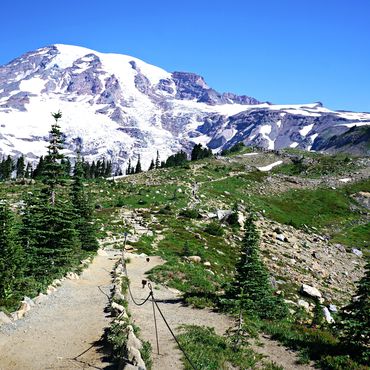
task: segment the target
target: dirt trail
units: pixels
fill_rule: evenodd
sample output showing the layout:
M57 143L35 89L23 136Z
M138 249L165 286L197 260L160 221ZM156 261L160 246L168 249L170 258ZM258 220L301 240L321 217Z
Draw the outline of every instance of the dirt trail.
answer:
M160 356L157 352L153 316L152 303L148 302L142 306L136 306L129 298L129 309L132 315L134 322L141 328L141 338L148 341L152 344L153 352L153 370L165 370L182 369L181 353L167 328L157 312L157 321L159 336L159 340ZM196 310L183 305L175 292L161 285L153 284L153 292L158 304L172 329L176 332L179 325L184 324L204 325L214 327L217 333L221 335L232 325L232 321L228 317L206 310ZM149 291L146 287L143 290L141 282L145 277L145 272L156 266L165 263L160 257L155 257L151 256L148 263L145 257L134 255L130 255L130 261L127 265L128 274L131 282L131 288L134 298L138 302L147 297Z
M0 327L0 370L26 370L54 369L106 369L111 368L111 364L106 362L102 339L105 328L109 326L110 320L109 315L104 312L110 292L111 282L111 277L110 273L116 260L115 251L107 251L106 255L98 255L90 266L84 271L79 280L65 280L55 293L49 296L41 303L32 309L25 318L13 324ZM80 354L77 359L73 359Z
M148 302L141 306L135 305L129 296L129 308L133 321L141 328L141 338L151 343L153 350L152 354L153 362L153 370L162 370L183 369L183 365L181 361L181 353L171 335L160 316L158 312L156 313L159 338L159 345L160 353L158 356L157 351L152 303ZM214 327L217 334L223 335L229 327L234 326L233 320L225 315L219 314L206 309L200 310L194 309L183 305L176 291L157 284L153 284L153 292L160 308L172 329L178 334L178 327L183 324L192 324L196 325ZM155 256L151 256L149 262L146 261L146 257L132 254L127 254L131 261L127 265L128 275L130 279L131 289L134 298L137 303L142 302L148 295L149 291L147 287L142 288L142 280L147 278L145 273L154 267L165 263L160 257ZM308 370L314 368L308 365L298 365L296 353L261 335L260 342L264 343L262 347L255 345L252 349L266 356L268 360L273 361L287 370Z

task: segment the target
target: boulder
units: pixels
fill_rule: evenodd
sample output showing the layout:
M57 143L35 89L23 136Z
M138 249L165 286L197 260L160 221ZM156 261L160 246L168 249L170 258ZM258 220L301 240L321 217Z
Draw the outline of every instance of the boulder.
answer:
M311 297L316 298L321 298L322 296L319 290L318 289L308 285L304 284L302 284L301 288L301 292Z
M288 241L288 239L282 234L277 234L276 237L276 239L284 242Z
M305 309L307 310L305 311L309 311L310 306L308 302L304 300L300 299L299 299L297 303L298 305L299 306L304 308Z
M5 313L0 311L0 325L3 324L8 324L12 323L12 321Z
M24 296L24 298L22 302L26 302L30 307L34 307L35 306L35 302L30 298L26 296Z
M323 307L323 312L326 322L330 323L334 323L335 321L333 317L332 317L328 308L327 307Z
M211 263L207 261L202 264L206 267L210 267L211 265Z
M217 217L220 221L225 219L225 218L233 213L233 211L231 210L217 210Z
M121 305L115 302L112 302L111 306L113 310L118 311L116 312L121 313L125 311L125 308Z
M335 313L338 312L336 305L332 304L331 305L330 303L329 308L330 311Z
M362 257L363 254L362 251L358 250L360 249L353 248L352 250L352 254L353 252L356 256L361 257Z
M195 263L200 263L201 261L201 257L199 256L191 256L187 257L188 260Z

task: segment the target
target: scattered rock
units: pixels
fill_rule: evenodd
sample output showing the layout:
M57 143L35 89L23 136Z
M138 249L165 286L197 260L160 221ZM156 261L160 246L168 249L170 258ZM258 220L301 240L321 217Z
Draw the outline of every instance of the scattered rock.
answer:
M328 323L331 323L335 322L334 318L332 317L328 308L327 307L323 307L323 312L325 319Z
M353 248L352 250L352 254L353 252L356 256L361 257L362 257L363 254L362 251L358 250L360 249Z
M26 296L25 296L22 302L23 302L27 303L30 307L34 307L35 306L35 302L30 298Z
M201 261L201 257L199 256L191 256L187 257L188 260L195 263L200 263Z
M276 239L284 242L288 242L288 239L282 234L277 234L276 237Z
M298 306L302 307L306 309L306 311L309 311L310 306L308 302L304 300L300 299L299 298L298 303L297 301Z
M318 289L308 285L304 284L302 284L301 288L301 292L309 296L316 298L321 298L322 296L319 290Z

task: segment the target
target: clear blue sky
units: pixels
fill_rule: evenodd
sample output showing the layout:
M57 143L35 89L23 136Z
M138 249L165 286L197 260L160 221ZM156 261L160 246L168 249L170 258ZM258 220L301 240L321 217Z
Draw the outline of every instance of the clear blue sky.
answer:
M105 0L73 0L49 1L2 0L1 12L0 64L4 64L23 53L49 44L60 43L79 45L105 52L114 52L132 55L170 71L192 71L204 76L209 85L218 90L250 95L262 100L277 103L303 103L321 101L329 108L362 111L370 111L370 0L364 0L220 0Z

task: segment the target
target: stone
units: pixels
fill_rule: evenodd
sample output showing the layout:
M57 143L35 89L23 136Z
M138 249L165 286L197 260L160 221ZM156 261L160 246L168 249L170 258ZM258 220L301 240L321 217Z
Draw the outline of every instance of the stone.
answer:
M54 287L50 285L47 289L46 292L47 295L49 295L56 291L57 289Z
M201 257L199 256L191 256L187 257L188 260L195 263L200 263L201 261Z
M335 313L338 312L337 309L336 305L332 304L331 305L330 303L329 308L330 311Z
M300 299L299 299L297 303L298 305L299 306L304 308L308 311L310 307L309 303L307 301Z
M120 313L125 311L125 308L121 305L115 302L112 302L111 306L113 310L118 311Z
M328 308L327 307L323 307L323 312L325 319L328 323L334 323L335 321L333 317L332 317Z
M341 244L335 244L335 246L340 252L344 253L346 252L346 248Z
M45 300L46 299L46 295L42 293L41 293L35 298L34 299L35 304L39 304Z
M302 284L301 288L301 292L309 296L316 298L321 298L322 296L319 290L318 289L308 285L304 284Z
M217 216L220 221L224 219L228 216L232 214L232 211L230 210L217 210Z
M283 234L277 234L276 237L276 239L284 242L288 240L287 239Z
M363 253L358 249L354 248L352 250L352 254L353 252L356 256L361 257L362 257Z
M22 302L26 302L30 307L34 307L35 306L35 302L30 298L26 296L24 296L24 298Z
M8 324L12 323L12 321L4 312L0 311L0 325L3 324Z
M128 347L128 357L130 361L140 369L146 369L146 367L141 355L140 351L136 348L132 347Z
M136 336L133 331L133 329L131 325L130 324L127 328L128 330L127 343L127 347L133 347L139 350L142 348L142 343Z
M207 261L202 264L206 267L210 267L211 265L212 264L208 261Z

